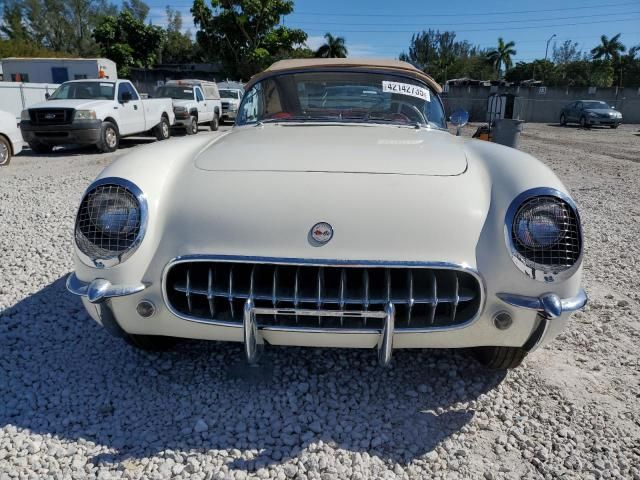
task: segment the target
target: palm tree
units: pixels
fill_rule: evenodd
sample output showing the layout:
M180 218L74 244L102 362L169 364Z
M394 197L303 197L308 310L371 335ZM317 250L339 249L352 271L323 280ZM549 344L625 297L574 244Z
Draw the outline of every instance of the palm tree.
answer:
M603 59L607 61L612 60L618 60L621 53L627 49L619 40L621 33L619 33L610 39L605 35L601 35L601 44L592 49L591 53L596 60Z
M345 45L345 37L334 37L331 33L327 33L323 36L326 40L326 43L318 48L315 54L316 57L325 58L347 58L348 51Z
M514 49L515 43L512 41L505 43L502 37L499 37L497 48L490 50L487 54L487 58L494 66L497 70L500 78L501 76L501 66L504 64L506 70L511 67L512 63L511 56L517 53Z

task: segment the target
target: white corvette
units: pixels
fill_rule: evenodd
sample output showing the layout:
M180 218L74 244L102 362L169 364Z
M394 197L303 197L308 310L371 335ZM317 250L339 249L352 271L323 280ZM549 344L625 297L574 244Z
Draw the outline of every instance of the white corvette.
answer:
M448 134L437 82L405 62L340 59L280 61L248 82L233 131L213 138L196 137L145 147L108 166L82 197L75 228L76 271L68 278L67 289L81 297L90 315L112 333L143 349L165 349L179 337L244 342L247 361L255 363L265 345L376 348L382 365L390 362L394 348L471 348L479 361L491 368L514 368L532 350L554 338L567 324L571 313L587 303L580 283L583 243L579 214L565 187L545 165L523 152L494 144Z

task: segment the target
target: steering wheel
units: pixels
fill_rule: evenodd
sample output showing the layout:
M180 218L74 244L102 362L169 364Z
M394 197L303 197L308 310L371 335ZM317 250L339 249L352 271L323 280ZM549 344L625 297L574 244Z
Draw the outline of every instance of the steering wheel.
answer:
M395 109L395 113L402 115L408 118L411 117L402 111L404 106L408 107L412 114L415 114L415 119L420 123L427 125L428 123L424 115L416 106L411 103L399 100L396 100L391 103L392 111L394 105L397 104L397 108Z

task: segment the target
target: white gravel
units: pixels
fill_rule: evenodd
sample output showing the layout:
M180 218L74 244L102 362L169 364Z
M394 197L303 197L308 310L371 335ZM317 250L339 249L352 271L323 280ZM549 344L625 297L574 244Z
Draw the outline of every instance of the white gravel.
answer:
M91 321L77 299L64 291L64 278L71 269L72 223L80 195L96 174L119 154L101 155L86 150L43 156L20 155L0 173L0 479L80 478L223 479L268 478L289 479L454 478L611 478L640 479L640 273L640 139L637 126L622 126L619 130L560 128L542 125L526 125L521 147L551 165L569 186L581 208L586 236L585 284L592 301L560 339L528 359L520 369L505 374L485 372L462 353L450 351L396 351L393 369L378 369L373 351L270 348L267 362L257 369L245 368L240 344L186 342L169 354L143 354L113 338ZM130 148L139 148L140 141L125 141Z

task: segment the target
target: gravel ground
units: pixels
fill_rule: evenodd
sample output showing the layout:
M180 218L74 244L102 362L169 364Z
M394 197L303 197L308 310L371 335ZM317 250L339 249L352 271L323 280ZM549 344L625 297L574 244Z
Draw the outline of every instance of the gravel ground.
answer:
M640 304L638 262L640 255L640 135L638 126L585 130L526 124L520 147L552 166L571 190L581 209L586 237L585 284L592 301L559 339L530 357L520 369L506 373L485 372L463 354L455 351L396 351L393 369L379 369L372 351L270 348L267 360L258 370L244 368L240 344L185 342L174 352L160 355L140 353L108 335L88 318L77 299L64 291L64 278L71 269L72 223L80 195L97 173L121 153L101 155L89 150L69 151L48 156L32 156L27 150L0 173L0 479L81 478L221 479L268 478L328 479L409 478L640 478ZM124 148L139 148L144 141L126 140Z

